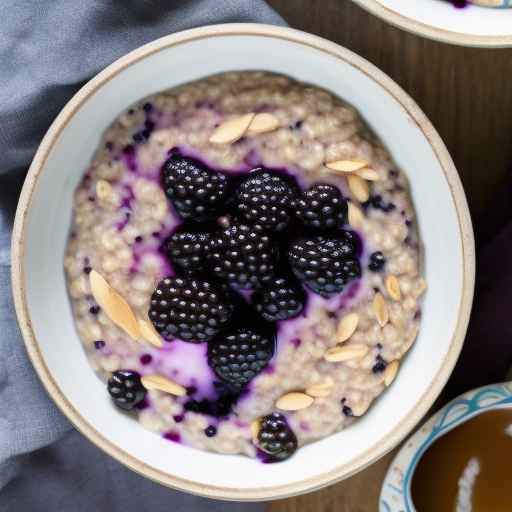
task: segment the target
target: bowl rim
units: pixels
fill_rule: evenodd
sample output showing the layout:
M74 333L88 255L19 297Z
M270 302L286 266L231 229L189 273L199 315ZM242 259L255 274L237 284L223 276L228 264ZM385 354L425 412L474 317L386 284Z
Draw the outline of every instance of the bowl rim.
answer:
M372 64L350 51L322 38L294 29L269 25L240 23L216 25L192 29L165 36L136 49L114 62L85 84L65 106L50 127L38 148L28 172L19 200L12 236L12 287L16 313L28 354L37 373L48 394L76 428L93 443L114 458L136 472L168 487L212 498L245 501L258 501L288 497L316 490L351 476L377 460L396 446L416 425L427 412L444 386L456 362L462 346L472 305L475 267L475 256L473 232L467 201L455 166L443 142L428 119L412 99L390 78ZM418 398L417 404L403 422L397 426L375 446L368 448L353 461L311 478L287 484L256 489L235 488L206 485L180 478L159 470L134 457L106 439L73 407L57 384L45 362L33 329L25 291L24 259L25 243L25 228L32 197L50 151L69 121L89 96L125 68L158 51L185 43L220 36L254 36L279 39L318 50L357 68L392 95L422 131L429 142L439 162L449 186L456 211L462 247L463 269L462 293L456 326L447 354L428 391Z
M364 9L392 25L414 34L440 42L463 46L489 48L503 48L512 46L512 30L510 35L494 36L471 35L439 28L433 26L413 19L397 12L391 8L383 5L379 0L352 0L357 4Z

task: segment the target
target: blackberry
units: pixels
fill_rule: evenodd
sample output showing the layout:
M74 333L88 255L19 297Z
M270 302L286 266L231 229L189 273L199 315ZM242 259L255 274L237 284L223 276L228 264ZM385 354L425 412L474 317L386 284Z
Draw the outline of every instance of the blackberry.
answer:
M157 331L167 338L172 338L176 337L189 342L203 342L212 339L229 320L233 311L233 306L227 301L223 292L207 281L178 277L169 277L161 280L151 298L149 316Z
M342 226L347 223L347 213L348 209L347 202L344 198L339 189L335 186L323 183L319 183L314 185L303 193L297 202L296 215L303 223L307 227L322 230L333 229Z
M303 288L298 284L293 282L289 282L283 278L279 278L254 292L251 298L251 302L258 313L266 320L270 322L289 319L295 317L300 314L304 307L306 298Z
M249 289L260 286L273 278L277 254L277 247L273 242L268 234L264 233L256 227L249 226L244 224L234 224L222 230L211 236L207 257L209 266L215 276L225 281L236 288Z
M286 419L282 414L275 412L263 417L260 422L260 429L257 438L258 445L262 451L268 454L276 461L281 461L287 459L297 450L298 442L294 433L287 423Z
M379 272L385 266L386 260L382 252L378 251L376 251L370 255L368 267L371 271L375 272Z
M265 333L257 331L253 328L241 327L227 332L217 339L208 344L208 363L219 378L240 389L263 370L274 355L274 339Z
M199 222L214 216L224 204L227 196L228 186L228 180L225 175L209 169L203 164L195 159L176 154L172 154L162 168L164 191L173 204L178 214L185 219L191 219Z
M175 233L167 239L164 245L164 249L167 255L169 260L187 274L204 272L205 268L205 259L206 255L205 251L209 240L209 235L204 233L197 233L189 231L181 231Z
M142 385L140 376L137 372L129 370L119 370L114 372L109 380L108 379L107 389L115 404L119 407L125 410L130 410L143 401L146 395L146 390Z
M298 187L290 180L278 174L262 170L257 170L250 173L240 185L236 193L236 208L247 222L251 224L257 224L264 229L275 231L282 231L287 227L291 220L293 208L297 197Z
M288 251L288 258L293 271L300 281L316 293L324 297L328 297L342 291L347 283L361 276L361 269L357 253L357 248L351 233L341 231L337 237L326 237L322 236L299 238L292 243Z

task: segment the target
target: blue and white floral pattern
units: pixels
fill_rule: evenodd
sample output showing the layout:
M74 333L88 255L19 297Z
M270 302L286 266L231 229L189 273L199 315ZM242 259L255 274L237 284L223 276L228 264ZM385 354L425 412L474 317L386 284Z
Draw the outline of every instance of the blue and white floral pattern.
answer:
M411 496L411 480L417 464L424 453L435 440L452 429L476 415L487 410L505 407L512 407L512 383L505 383L488 386L468 392L448 404L427 421L404 445L390 466L382 487L379 508L380 512L415 512Z

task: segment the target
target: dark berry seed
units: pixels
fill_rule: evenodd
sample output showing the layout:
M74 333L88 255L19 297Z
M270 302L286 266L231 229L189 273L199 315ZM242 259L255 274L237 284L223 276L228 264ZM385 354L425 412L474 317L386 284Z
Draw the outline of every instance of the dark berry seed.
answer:
M143 237L141 236L136 236L134 240L137 243L141 243L143 241Z
M146 365L150 364L152 360L152 356L149 354L143 354L140 358L140 362L142 365Z
M88 275L92 271L92 267L88 266L85 266L83 269L84 273Z
M378 272L384 268L386 261L386 260L382 252L378 251L374 252L370 256L368 267L372 272Z
M126 410L130 410L143 401L146 395L146 391L141 382L140 375L136 372L129 370L120 370L113 373L107 384L108 391L116 405L121 408Z
M206 436L209 437L214 437L217 433L217 429L215 426L211 425L209 425L204 431Z
M207 281L178 277L170 277L162 280L158 285L151 298L149 317L158 332L168 339L179 338L184 341L197 343L211 340L226 324L232 315L233 307L227 299L223 291Z
M367 209L368 208L372 208L380 210L386 213L393 211L397 206L391 202L387 203L384 200L381 195L372 195L367 202L363 204L363 208Z
M94 341L94 345L97 350L101 350L104 346L105 348L105 342L102 340L96 340L98 341Z
M100 310L100 307L96 305L89 307L89 311L92 315L96 315L99 314Z
M186 392L187 396L191 396L193 395L197 392L197 388L194 386L189 386L186 388Z
M184 416L182 415L177 415L173 416L173 418L176 423L179 423L183 421L184 420Z
M142 106L143 110L147 113L152 111L153 109L153 105L151 103L147 102Z
M351 417L353 416L353 412L351 408L345 405L344 405L342 409L343 414L346 416Z
M372 368L372 372L376 374L376 373L380 373L384 371L386 368L388 363L384 360L380 354L376 356L376 362Z

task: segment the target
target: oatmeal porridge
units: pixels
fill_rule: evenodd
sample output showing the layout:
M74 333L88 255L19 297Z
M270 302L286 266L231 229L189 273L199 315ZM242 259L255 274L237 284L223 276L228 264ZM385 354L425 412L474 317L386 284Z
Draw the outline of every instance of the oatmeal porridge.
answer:
M76 328L92 367L105 381L113 403L138 419L142 425L172 441L215 452L246 455L272 461L286 459L299 447L343 429L362 416L397 375L401 359L416 340L421 317L420 297L427 286L421 274L421 247L406 177L352 107L326 91L280 75L263 72L233 72L210 77L150 96L121 114L108 129L74 196L72 227L64 262Z

